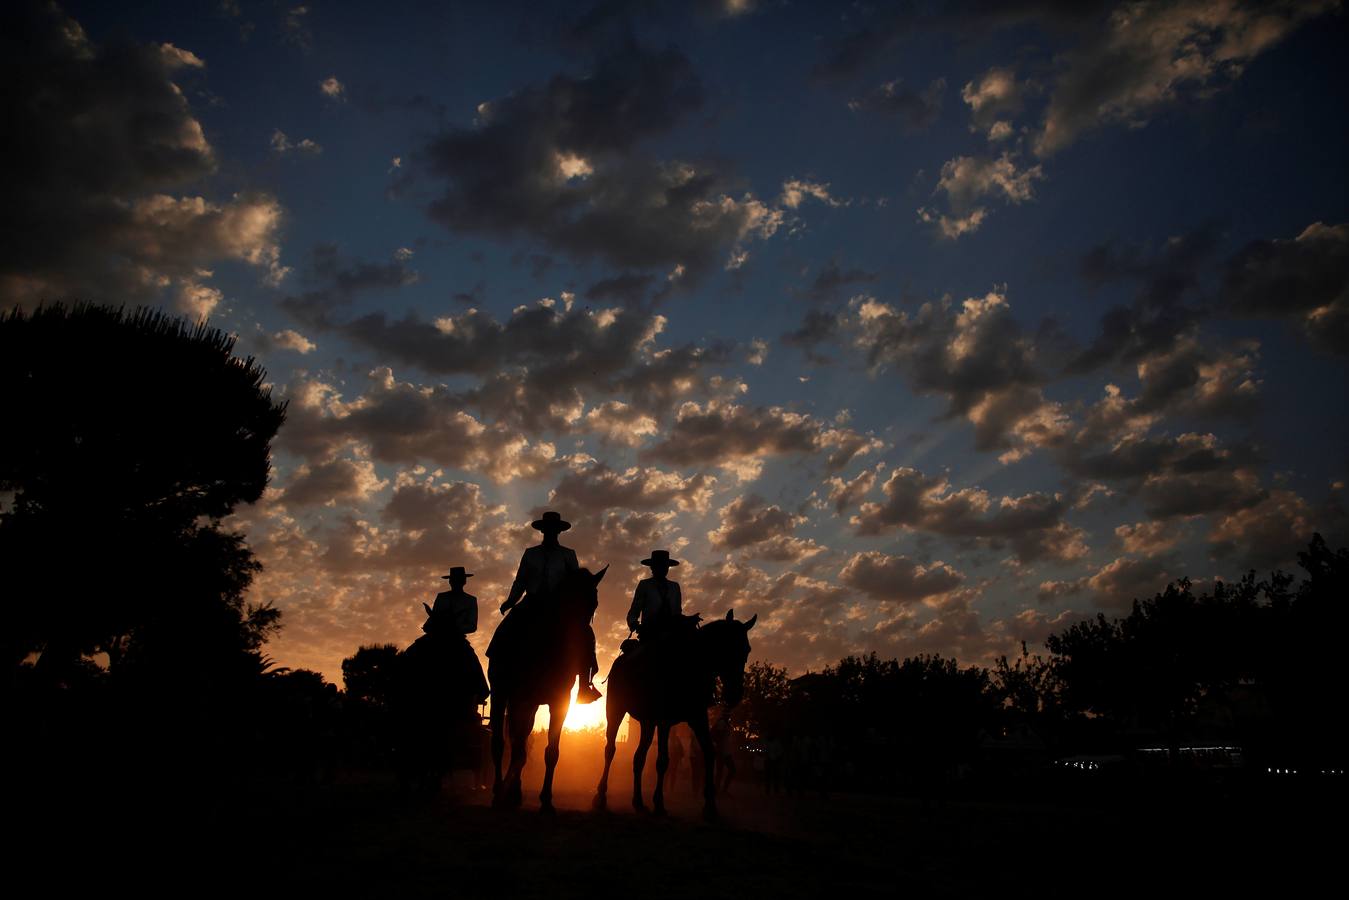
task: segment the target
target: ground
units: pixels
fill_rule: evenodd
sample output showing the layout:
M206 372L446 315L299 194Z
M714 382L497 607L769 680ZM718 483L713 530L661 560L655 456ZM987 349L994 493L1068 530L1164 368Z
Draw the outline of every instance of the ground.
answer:
M854 796L766 797L748 784L724 801L721 822L704 824L693 796L680 792L666 818L632 812L619 792L610 813L592 812L589 792L568 789L557 796L559 812L551 818L530 807L515 811L492 810L480 794L406 801L391 784L364 782L295 792L270 812L286 839L275 844L274 887L311 896L604 897L616 891L646 898L851 897L1085 896L1224 889L1237 896L1271 881L1294 897L1311 889L1317 864L1339 840L1267 809L1262 813L1245 804L1165 805L1154 801L1110 806L902 799Z

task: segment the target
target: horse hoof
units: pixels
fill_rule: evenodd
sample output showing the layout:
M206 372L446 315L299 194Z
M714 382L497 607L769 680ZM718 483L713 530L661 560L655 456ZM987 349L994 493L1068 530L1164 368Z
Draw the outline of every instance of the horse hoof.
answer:
M664 817L668 814L664 806L655 806L651 814L656 817Z
M556 813L556 809L550 801L542 801L539 810L540 813L546 817L553 817Z
M607 801L604 795L597 794L592 801L592 809L599 811L607 811Z
M643 813L647 811L647 807L642 801L638 800L634 800L632 804L633 809L637 812Z
M714 807L704 807L703 816L704 821L711 823L719 822L720 818L718 810Z

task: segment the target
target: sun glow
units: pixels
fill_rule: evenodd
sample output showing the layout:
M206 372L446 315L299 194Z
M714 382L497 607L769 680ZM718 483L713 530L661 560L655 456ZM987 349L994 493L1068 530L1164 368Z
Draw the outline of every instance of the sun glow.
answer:
M565 729L575 731L597 728L604 728L606 723L605 706L605 700L602 698L589 704L576 704L576 690L574 686L571 693L571 705L564 724ZM545 727L542 721L547 715L540 715L540 721L536 722L536 727ZM601 687L602 693L605 688Z

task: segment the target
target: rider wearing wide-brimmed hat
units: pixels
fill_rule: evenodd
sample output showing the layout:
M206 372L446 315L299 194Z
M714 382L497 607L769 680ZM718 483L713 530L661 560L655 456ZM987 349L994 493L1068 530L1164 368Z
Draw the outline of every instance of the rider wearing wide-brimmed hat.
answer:
M640 562L651 569L651 577L638 582L627 618L628 627L639 634L643 642L657 641L668 635L682 620L682 598L679 584L667 578L670 568L680 564L678 560L671 558L668 550L653 550L648 558Z
M441 578L449 581L449 590L438 593L432 606L423 605L429 616L422 630L430 634L443 628L452 632L466 635L476 632L478 617L477 598L463 591L468 578L474 577L461 566L455 566Z
M503 613L511 613L513 609L552 601L567 574L579 570L579 565L575 551L559 544L558 535L572 526L557 512L549 510L530 525L544 535L541 544L525 549L507 598L500 608ZM601 696L591 681L598 667L595 660L593 631L587 622L584 629L590 644L579 672L578 703L589 703ZM498 626L487 655L492 655L497 645L512 640L512 633L520 626L511 624L513 619L518 619L518 613L509 616Z
M472 683L475 704L483 702L488 695L488 686L476 654L464 636L476 632L478 619L477 598L463 590L468 578L474 577L461 566L454 566L442 578L449 581L450 590L438 593L432 605L422 603L428 617L422 629L436 641L458 638L462 646L453 654L465 683Z

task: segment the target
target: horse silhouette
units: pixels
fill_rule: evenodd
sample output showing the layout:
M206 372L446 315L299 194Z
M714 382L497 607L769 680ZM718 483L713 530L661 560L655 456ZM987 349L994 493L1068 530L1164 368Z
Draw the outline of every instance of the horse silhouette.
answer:
M699 626L686 639L674 638L675 643L662 648L663 653L623 654L616 660L609 675L606 705L607 726L604 767L593 806L606 809L608 776L616 749L616 733L626 714L641 724L640 740L633 756L633 807L643 811L641 779L652 737L658 735L657 778L653 799L655 814L664 814L664 778L669 765L669 733L674 726L687 721L698 741L704 766L704 817L716 818L714 770L716 755L713 749L707 711L712 701L716 679L721 681L723 699L728 710L739 702L744 688L744 668L751 648L747 636L758 617L740 623L729 610L725 618Z
M515 634L515 645L502 648L489 658L488 678L492 689L490 712L491 748L494 766L493 802L495 806L519 807L522 797L521 775L526 762L528 738L540 706L549 708L548 742L545 754L545 775L539 798L542 812L552 812L552 783L559 756L561 731L571 703L570 693L580 664L591 650L576 625L588 620L597 606L597 589L607 570L607 566L595 575L585 568L567 573L552 602L527 601L512 614L525 616ZM510 747L509 766L503 777L502 764L507 738Z
M422 790L434 790L457 757L463 756L465 749L476 747L481 724L476 708L486 696L486 686L472 650L461 633L435 631L422 636L396 656L390 701L393 715L395 758L400 779L404 786Z

